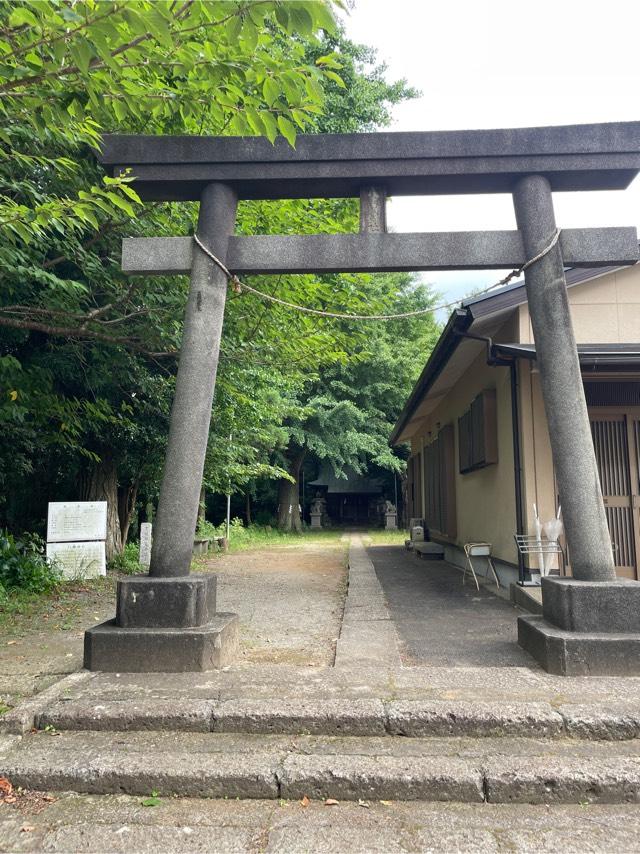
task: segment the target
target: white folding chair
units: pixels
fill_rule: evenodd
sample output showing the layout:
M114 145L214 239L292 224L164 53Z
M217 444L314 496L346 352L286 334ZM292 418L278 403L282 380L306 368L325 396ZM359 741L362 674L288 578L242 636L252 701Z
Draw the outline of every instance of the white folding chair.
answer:
M487 571L484 577L489 579L489 570L492 573L498 589L500 588L500 583L491 556L491 550L492 546L490 543L478 542L466 543L464 547L466 562L463 574L463 586L465 583L467 572L470 571L476 584L477 590L480 590L478 579L473 563L473 557L484 557L487 561Z

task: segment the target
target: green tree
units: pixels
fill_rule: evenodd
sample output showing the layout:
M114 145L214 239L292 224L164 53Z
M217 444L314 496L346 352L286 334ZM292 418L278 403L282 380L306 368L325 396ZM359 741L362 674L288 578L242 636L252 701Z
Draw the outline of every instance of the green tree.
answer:
M389 448L388 437L405 400L438 336L438 327L431 312L417 317L387 321L358 321L358 334L352 336L352 344L346 360L324 365L315 377L308 379L298 390L298 405L284 423L290 433L279 463L288 471L290 479L280 479L278 525L285 530L301 530L302 523L299 512L299 481L303 463L310 457L330 463L338 476L347 468L363 473L371 466L399 473L404 470L404 462ZM366 286L372 297L372 305L380 306L380 294L384 295L384 312L392 314L429 309L435 298L428 288L419 284L409 274L387 274L367 277Z
M194 227L195 205L138 205L134 184L104 178L92 152L102 132L194 133L283 135L294 144L296 132L369 130L389 121L389 106L415 94L401 81L390 85L368 49L351 44L333 24L328 2L154 2L139 0L65 3L57 0L12 3L0 0L0 235L0 389L0 485L6 502L0 512L14 528L38 522L53 485L60 496L106 497L111 505L110 553L118 552L126 538L133 508L155 498L161 470L188 282L184 278L142 277L127 281L118 270L121 236L188 234ZM229 296L205 477L207 488L220 491L247 489L257 478L277 478L291 484L289 445L304 424L309 436L321 437L320 422L335 424L340 410L347 420L357 403L339 402L329 369L347 366L356 355L362 362L371 330L294 314L245 294ZM253 284L295 302L353 312L378 311L399 303L392 280L378 289L365 276L291 277L264 277ZM245 202L240 205L238 231L248 233L357 230L357 203L352 200L315 200L303 202ZM354 424L362 456L365 431ZM368 456L383 455L381 439ZM340 464L346 453L325 455ZM316 437L313 453L325 453Z
M186 283L170 279L126 281L118 269L119 243L134 218L137 234L187 233L192 224L193 207L162 205L140 207L135 190L126 180L105 179L93 153L103 131L173 133L242 133L285 136L293 144L297 129L305 128L322 107L324 83L335 76L330 58L311 64L304 58L309 42L334 26L328 2L235 2L131 0L9 2L0 0L0 218L0 387L0 422L12 435L0 448L0 481L6 488L42 465L42 457L58 459L60 465L83 458L82 486L84 498L107 494L112 507L116 506L114 487L121 480L121 508L128 506L140 480L136 458L148 469L149 448L156 463L160 463L179 344ZM127 524L127 513L110 524L110 553L119 549Z

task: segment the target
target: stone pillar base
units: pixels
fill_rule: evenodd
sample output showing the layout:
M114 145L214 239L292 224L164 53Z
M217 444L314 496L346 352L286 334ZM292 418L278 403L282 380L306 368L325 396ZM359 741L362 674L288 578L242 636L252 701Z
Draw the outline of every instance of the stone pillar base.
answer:
M238 649L238 618L236 614L216 613L216 575L205 574L174 577L134 576L118 581L116 618L91 628L85 632L84 665L86 669L113 672L175 672L212 670L229 664L236 656Z
M94 671L119 672L199 672L221 668L233 662L238 652L239 619L236 614L219 613L208 623L202 626L186 628L124 628L117 625L114 619L88 629L85 633L84 650L84 668Z
M640 583L625 579L619 579L609 582L594 582L565 578L543 577L542 582L543 614L518 617L518 643L526 650L550 673L567 676L594 675L640 675Z
M124 628L160 627L175 628L186 628L204 625L216 612L216 600L217 578L214 574L202 574L167 578L144 575L125 578L118 581L116 620L117 625Z

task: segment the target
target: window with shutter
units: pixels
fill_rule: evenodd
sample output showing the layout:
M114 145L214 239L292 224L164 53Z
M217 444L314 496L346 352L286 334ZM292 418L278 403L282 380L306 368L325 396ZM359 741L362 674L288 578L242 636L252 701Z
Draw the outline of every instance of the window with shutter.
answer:
M464 474L498 462L496 393L494 389L489 389L484 391L473 400L469 409L458 420L459 471Z
M449 424L442 428L435 439L424 448L425 502L425 520L430 532L454 540L457 532L457 523L455 501L455 462L453 425Z

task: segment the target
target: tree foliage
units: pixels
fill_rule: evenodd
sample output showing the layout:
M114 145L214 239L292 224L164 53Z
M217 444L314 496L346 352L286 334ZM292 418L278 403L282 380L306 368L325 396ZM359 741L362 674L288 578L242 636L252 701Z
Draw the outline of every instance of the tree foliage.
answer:
M74 0L0 1L0 429L0 515L12 528L39 527L47 499L91 496L97 470L118 487L121 546L134 508L152 502L157 494L166 439L188 283L185 277L140 277L127 281L118 268L121 237L190 234L194 228L195 204L139 204L134 181L105 178L94 155L102 132L189 133L283 136L293 145L298 132L371 130L389 122L390 106L415 94L403 81L388 83L371 50L350 43L333 20L330 2L259 0ZM249 295L229 293L205 477L208 490L250 490L269 477L291 483L292 448L297 445L337 466L373 460L391 469L399 465L385 444L390 420L418 367L412 349L428 347L433 325L356 326L290 312ZM260 276L252 285L297 303L358 313L428 305L429 295L407 276ZM242 234L357 231L358 205L353 199L240 203L238 232Z

